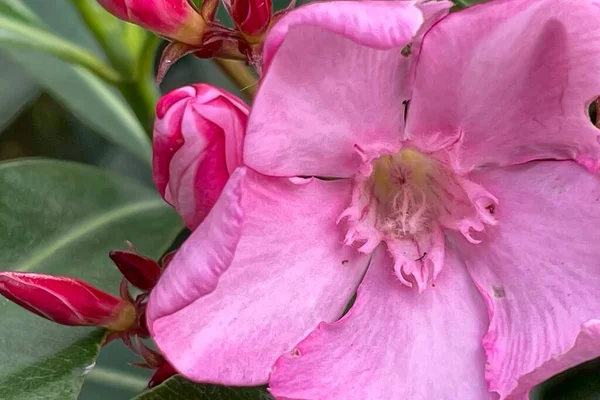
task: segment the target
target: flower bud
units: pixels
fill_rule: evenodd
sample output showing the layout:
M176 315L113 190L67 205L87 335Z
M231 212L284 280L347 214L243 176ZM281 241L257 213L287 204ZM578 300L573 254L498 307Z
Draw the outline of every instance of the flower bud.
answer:
M113 331L123 331L129 328L135 321L135 311L133 305L78 279L33 273L15 272L6 271L0 273L0 294L24 308L42 317L60 324L75 326L94 326L103 327Z
M109 253L109 256L113 261L122 274L131 284L144 291L148 291L152 289L156 283L161 273L160 265L152 259L139 254L133 246L129 243L129 250L114 250Z
M231 12L234 22L242 34L250 43L255 42L260 42L261 38L266 32L270 25L272 14L272 0L231 0ZM256 38L256 40L251 39Z
M172 365L165 361L155 372L151 378L148 384L148 388L152 388L160 384L169 378L179 373L174 369Z
M206 84L197 84L177 89L164 96L157 105L157 117L154 128L153 143L153 176L156 187L165 200L177 210L189 228L193 230L201 223L215 203L234 169L242 164L242 147L248 115L248 108L241 100L226 92Z
M117 17L127 22L133 23L167 38L192 45L201 45L203 33L206 28L207 21L198 10L194 8L188 0L98 0L101 6ZM206 10L209 15L214 15L214 10ZM218 3L210 2L215 10Z

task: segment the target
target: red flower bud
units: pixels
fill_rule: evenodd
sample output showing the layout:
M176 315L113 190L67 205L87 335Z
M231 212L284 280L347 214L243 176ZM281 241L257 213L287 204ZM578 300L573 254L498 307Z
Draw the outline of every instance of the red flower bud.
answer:
M161 273L160 265L152 259L139 254L131 244L129 250L114 250L109 253L110 257L125 278L133 285L144 291L151 290L156 283Z
M117 17L125 21L133 23L173 40L193 45L201 45L203 35L208 23L214 15L218 1L204 1L201 10L197 10L190 0L98 0L101 6Z
M14 272L6 271L0 273L0 294L15 303L40 316L63 325L80 326L99 326L115 331L123 331L129 328L135 321L135 310L133 305L78 279L33 273Z
M148 384L148 388L152 388L160 384L169 378L178 373L168 362L164 362L155 372L151 378Z
M270 25L272 14L272 0L231 0L231 15L238 29L246 38L250 43L254 42L251 38L257 38L256 42L260 42L261 36L265 34Z

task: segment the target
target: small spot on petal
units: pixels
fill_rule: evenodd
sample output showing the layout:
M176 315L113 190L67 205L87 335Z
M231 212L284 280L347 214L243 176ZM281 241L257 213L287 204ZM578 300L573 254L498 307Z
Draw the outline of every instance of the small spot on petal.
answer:
M298 348L296 348L292 350L291 355L294 357L300 357L301 355L301 354Z
M349 260L342 260L341 264L344 265L348 264Z
M496 287L497 286L492 286L494 297L499 298L505 298L506 296L506 294L504 289L502 286Z

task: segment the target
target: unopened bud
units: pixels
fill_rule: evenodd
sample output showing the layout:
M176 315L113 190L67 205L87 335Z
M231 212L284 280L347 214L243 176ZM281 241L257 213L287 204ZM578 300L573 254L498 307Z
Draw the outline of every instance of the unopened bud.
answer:
M0 294L24 308L42 317L63 325L78 326L94 326L103 327L113 331L125 331L135 322L135 310L133 305L78 279L33 273L15 272L6 271L0 273Z
M206 17L211 18L219 2L208 0L206 6L203 5L201 10L196 9L191 0L97 0L103 7L112 14L125 21L133 23L173 40L193 45L201 46L204 32L209 21Z
M133 285L144 291L151 290L156 283L161 273L160 265L152 259L139 254L130 243L130 250L114 250L109 253L110 257L125 278Z
M152 388L160 384L169 378L179 373L174 369L172 365L165 361L155 372L151 378L148 384L148 388Z
M272 0L231 0L231 9L232 17L239 30L249 43L260 42L262 37L267 31L271 22L272 12Z

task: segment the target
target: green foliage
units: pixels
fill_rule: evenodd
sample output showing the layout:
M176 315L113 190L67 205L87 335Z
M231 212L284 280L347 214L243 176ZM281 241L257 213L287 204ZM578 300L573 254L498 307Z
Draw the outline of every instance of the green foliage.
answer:
M0 0L0 45L4 52L32 76L47 90L82 120L108 139L125 148L140 159L149 162L151 149L146 133L129 106L117 91L87 69L61 60L45 52L22 48L28 41L33 42L36 36L47 34L46 41L50 38L58 38L63 50L67 48L64 40L47 25L53 25L64 29L70 40L75 40L80 49L89 49L89 54L97 56L97 47L81 21L79 21L71 5L63 0L54 0L50 2L36 2L35 10L37 15L21 0ZM2 31L5 39L2 47ZM19 44L18 48L14 47L15 43Z
M0 164L0 226L1 270L16 270L74 276L85 280L105 290L116 293L121 276L108 257L110 249L125 248L125 240L130 240L146 255L157 257L167 249L174 237L183 228L180 219L152 190L130 181L106 173L96 168L72 163L47 160L23 160ZM77 398L84 377L93 365L104 333L96 329L63 327L29 313L5 299L0 299L0 351L2 355L0 366L0 391L2 399L50 399L65 400Z
M214 385L204 385L191 382L179 376L174 376L157 387L138 396L134 400L235 400L271 400L273 399L264 388L237 388Z

